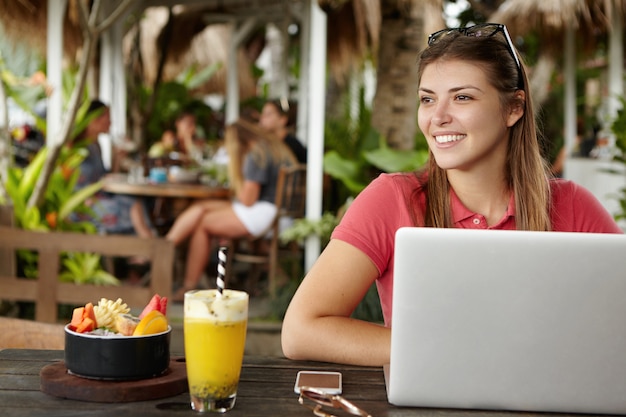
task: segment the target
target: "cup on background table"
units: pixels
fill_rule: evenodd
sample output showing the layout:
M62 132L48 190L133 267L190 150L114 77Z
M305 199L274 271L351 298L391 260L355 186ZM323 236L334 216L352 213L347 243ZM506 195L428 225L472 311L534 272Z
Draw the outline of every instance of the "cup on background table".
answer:
M135 184L142 184L145 180L145 174L143 165L140 163L135 163L130 166L128 174L128 182Z
M150 169L149 174L149 180L154 183L159 184L166 183L167 181L167 169L163 167L154 167Z
M224 412L232 409L235 403L243 359L247 327L249 295L245 292L225 289L221 295L217 290L195 290L186 292L184 300L184 339L187 375L192 409L201 412L211 411L216 412Z

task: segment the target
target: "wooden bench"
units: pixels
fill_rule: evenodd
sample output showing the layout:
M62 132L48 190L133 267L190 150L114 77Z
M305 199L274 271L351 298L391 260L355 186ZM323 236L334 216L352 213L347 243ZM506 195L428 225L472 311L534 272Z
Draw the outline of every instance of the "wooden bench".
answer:
M4 317L0 317L0 349L10 348L29 349L48 349L63 350L65 343L64 325L60 324L43 323L30 320Z
M61 232L35 232L10 227L0 226L0 250L13 252L18 249L34 250L39 253L38 279L29 279L12 276L0 268L0 299L11 301L33 301L35 305L35 321L57 323L57 304L83 305L88 302L97 303L102 297L114 300L121 298L129 307L142 308L155 293L170 298L173 282L173 265L175 249L173 243L161 238L146 239L132 236L106 235L96 235ZM149 281L148 287L130 286L108 286L59 282L58 275L60 264L60 256L62 252L80 252L95 253L107 256L141 256L150 260Z

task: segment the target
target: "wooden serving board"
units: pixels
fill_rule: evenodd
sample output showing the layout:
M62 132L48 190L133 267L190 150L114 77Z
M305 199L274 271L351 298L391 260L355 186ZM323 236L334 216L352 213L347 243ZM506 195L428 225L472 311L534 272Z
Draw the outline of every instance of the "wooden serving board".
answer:
M160 376L146 379L126 381L113 381L89 379L69 374L63 361L48 365L42 368L40 375L41 380L40 385L41 391L52 396L84 401L109 403L118 402L129 402L150 400L175 396L188 390L185 362L172 358L168 369Z

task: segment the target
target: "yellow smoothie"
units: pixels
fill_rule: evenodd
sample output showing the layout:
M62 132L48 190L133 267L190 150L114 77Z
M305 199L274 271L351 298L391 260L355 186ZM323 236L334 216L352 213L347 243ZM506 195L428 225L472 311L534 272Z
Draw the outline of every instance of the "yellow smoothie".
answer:
M246 329L246 321L223 323L203 319L187 318L184 321L184 335L187 366L187 375L191 394L203 398L212 398L217 399L226 398L236 393L242 362L245 343Z
M233 398L236 394L243 358L246 334L248 297L245 292L225 290L221 297L216 290L202 290L187 295L185 301L184 328L184 337L187 373L190 395L198 399L213 400Z

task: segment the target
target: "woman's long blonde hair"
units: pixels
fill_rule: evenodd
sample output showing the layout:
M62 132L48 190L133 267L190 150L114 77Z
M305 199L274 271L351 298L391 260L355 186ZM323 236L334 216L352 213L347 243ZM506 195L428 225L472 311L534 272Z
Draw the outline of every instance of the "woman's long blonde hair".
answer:
M515 221L517 230L530 230L543 231L551 229L549 171L545 160L542 156L528 80L522 61L519 70L505 42L497 36L483 37L473 37L449 34L421 52L417 79L421 80L425 66L441 60L461 60L470 61L480 66L487 73L487 78L500 93L501 106L503 111L515 106L523 106L524 114L510 129L510 133L506 167L506 177L509 189L515 194ZM446 171L438 167L431 152L427 169L416 174L427 194L426 212L422 214L415 195L410 198L410 209L417 224L433 227L454 227L451 215L449 196L450 188ZM519 89L519 77L522 77L525 100L521 100L514 95Z
M240 190L244 182L243 171L243 162L246 155L250 153L260 167L266 166L270 160L278 164L292 165L298 163L294 155L281 139L261 128L256 124L247 121L243 119L239 119L225 128L225 146L229 156L228 172L231 188L235 193Z

